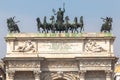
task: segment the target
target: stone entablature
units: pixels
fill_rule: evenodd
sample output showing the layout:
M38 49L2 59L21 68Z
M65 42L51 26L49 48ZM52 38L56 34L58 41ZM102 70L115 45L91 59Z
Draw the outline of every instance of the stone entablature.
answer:
M7 44L7 53L5 59L4 57L4 61L6 65L6 80L27 80L25 79L34 80L84 80L111 80L113 75L114 65L117 59L114 54L113 49L113 44L115 37L110 33L60 33L16 33L12 34L12 33L7 35L7 37L5 37Z
M18 54L20 58L20 54L22 57L26 54L30 56L31 55L38 56L36 55L43 57L48 57L50 58L51 56L56 57L58 54L61 54L62 57L64 53L65 57L69 56L70 59L72 57L68 55L74 55L74 57L87 56L114 56L113 51L113 42L115 37L112 34L108 33L77 33L79 34L75 33L46 33L35 33L37 34L29 33L18 33L14 34L10 33L12 34L8 34L6 38L7 44L7 55L8 57L13 56L17 57ZM56 36L51 36L51 35L55 35ZM65 36L68 35L70 36ZM60 59L60 55L59 56Z
M109 78L112 77L113 71L114 65L113 67L114 61L115 59L116 61L116 57L99 57L99 59L96 57L90 57L88 58L86 57L66 59L68 58L61 59L63 58L56 59L38 58L34 57L32 58L28 58L22 57L24 58L17 57L19 58L11 57L7 57L3 60L5 60L6 64L7 79L8 80L9 80L10 77L11 80L15 80L13 79L18 77L15 76L20 76L22 72L25 73L23 72L27 73L26 75L27 78L27 76L30 77L27 74L32 74L37 78L43 80L49 80L47 79L53 80L59 78L63 78L68 80L71 79L73 80L84 79L82 80L87 79L92 76L93 79L95 75L99 77L104 76L102 80L105 80L105 78ZM89 72L94 74L94 76L90 75L86 75L90 73Z

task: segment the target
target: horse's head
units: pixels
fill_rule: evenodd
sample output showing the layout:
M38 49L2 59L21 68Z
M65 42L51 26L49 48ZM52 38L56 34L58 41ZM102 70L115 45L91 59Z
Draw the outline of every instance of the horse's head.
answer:
M77 17L76 18L75 16L74 21L77 25Z
M47 23L46 19L48 18L45 16L44 17L44 21L42 22Z
M54 20L55 19L54 16L51 16L50 20Z

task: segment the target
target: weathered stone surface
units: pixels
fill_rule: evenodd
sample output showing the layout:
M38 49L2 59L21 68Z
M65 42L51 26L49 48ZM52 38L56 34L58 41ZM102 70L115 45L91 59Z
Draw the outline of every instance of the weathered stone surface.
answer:
M69 58L73 56L73 57L88 56L114 56L113 50L113 46L114 36L111 35L113 34L103 33L81 33L77 34L73 33L66 33L68 34L62 33L54 33L55 36L54 37L50 35L53 35L53 33L43 34L39 33L35 34L31 33L21 33L17 34L17 33L15 34L8 34L6 38L7 44L7 57L13 56L17 57L18 54L19 58L21 54L21 57L32 56L30 55L36 56L36 54L37 54L42 57L53 57L53 58L58 56L59 54L59 58L64 58L64 56ZM68 35L70 36L65 36ZM46 35L48 36L45 36Z
M115 62L117 59L114 54L113 49L113 44L115 37L110 33L60 33L46 33L48 34L42 33L18 33L12 34L13 33L9 34L5 37L7 45L7 53L5 58L4 58L6 66L6 72L7 70L6 76L6 80L23 80L27 79L32 80L57 80L61 79L70 80L108 80L112 79L112 76Z

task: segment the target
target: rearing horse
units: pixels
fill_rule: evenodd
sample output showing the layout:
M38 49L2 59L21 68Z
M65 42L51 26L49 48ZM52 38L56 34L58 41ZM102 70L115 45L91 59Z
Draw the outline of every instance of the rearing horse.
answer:
M41 27L43 29L43 26L41 22L39 16L37 19L36 17L37 24L38 32L41 32L40 30ZM43 33L43 31L42 32Z
M83 29L84 32L84 28L83 25L84 27L83 16L81 16L80 19L80 24L79 22L78 27L80 27L80 33L81 33Z
M70 27L71 27L69 21L69 17L67 15L65 18L65 25L64 23L65 30L66 34L67 33Z
M106 17L106 19L102 18L105 23L103 23L101 28L101 32L104 32L102 31L107 32L108 31L109 33L112 29L112 18L110 17Z
M50 21L51 19L51 24L49 26L52 32L55 33L56 27L55 29L56 25L54 16L51 16Z
M44 32L45 30L45 34L46 32L49 33L47 32L51 29L50 28L46 20L47 18L48 17L44 16L43 27Z
M74 19L74 22L71 27L72 33L74 32L74 34L76 30L78 34L78 32L77 27L78 29L78 20L76 16Z
M18 32L19 34L20 31L18 25L16 23L20 21L15 22L14 19L15 17L12 18L11 16L11 18L7 19L7 25L10 33L14 32L14 33Z

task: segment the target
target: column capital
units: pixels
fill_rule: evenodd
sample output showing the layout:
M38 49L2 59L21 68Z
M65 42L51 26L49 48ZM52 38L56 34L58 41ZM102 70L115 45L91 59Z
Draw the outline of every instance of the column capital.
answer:
M105 71L106 75L107 76L111 75L112 71L113 70L107 70Z
M62 71L58 71L57 74L59 78L62 78L64 74L64 72Z
M35 78L35 80L40 80L40 75L41 71L39 70L40 71L36 70L35 70L33 71Z
M40 74L41 72L42 71L34 70L33 73L36 74Z
M8 73L9 79L14 79L15 70L7 70L6 72Z
M80 75L84 75L86 72L86 70L80 70L79 73Z

